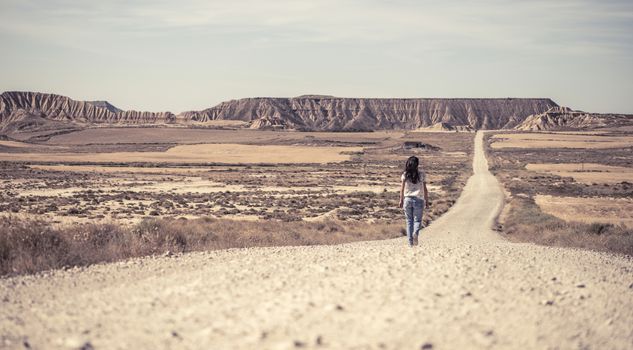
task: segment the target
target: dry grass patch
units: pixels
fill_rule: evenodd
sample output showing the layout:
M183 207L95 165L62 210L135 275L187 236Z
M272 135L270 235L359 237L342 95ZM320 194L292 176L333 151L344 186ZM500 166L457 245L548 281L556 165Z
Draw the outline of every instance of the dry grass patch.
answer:
M202 173L211 171L216 169L200 167L184 167L180 168L176 167L146 167L124 166L110 166L88 165L30 165L29 168L47 171L89 172L92 173L130 173L153 174L163 174L188 175Z
M136 144L153 143L175 143L179 144L220 143L260 144L264 145L293 143L307 140L314 141L320 141L327 140L349 142L362 142L379 141L389 138L398 138L404 134L399 131L353 132L304 132L272 131L250 129L230 130L172 127L139 127L123 128L93 128L52 136L48 142L50 144L78 145L93 144L107 144L132 143Z
M633 255L633 229L604 223L584 223L576 221L566 221L541 211L534 201L528 198L513 198L504 214L502 227L503 231L510 240L521 242L533 242L538 244L582 248L603 251L608 251Z
M106 163L144 163L148 162L182 164L226 163L231 164L254 163L268 163L272 164L283 163L291 164L304 163L324 163L345 161L351 159L351 153L356 153L362 151L362 147L329 147L307 146L292 146L272 145L266 146L234 144L198 144L196 145L181 145L171 148L164 152L124 152L88 153L0 153L0 160L7 161L48 162Z
M30 220L14 217L0 217L0 275L9 275L30 273L57 268L88 265L101 262L110 262L128 258L159 254L246 247L336 244L356 241L394 238L400 236L400 227L389 223L374 223L370 225L354 223L344 223L332 220L317 222L284 222L272 220L254 222L207 218L193 220L175 219L147 219L134 226L129 227L112 224L87 224L57 227L41 220Z
M195 126L223 127L242 128L249 127L250 122L239 120L211 120L203 122L194 122L192 121L188 123Z
M513 133L511 134L496 134L491 137L492 141L491 148L495 149L504 148L585 148L592 149L633 147L633 136L611 136L555 133Z
M628 198L604 198L562 197L546 195L537 195L534 198L536 204L546 213L567 221L577 221L587 223L608 223L616 225L623 225L633 229L633 200Z
M27 143L16 141L0 140L0 146L10 147L15 148L26 148L33 147L33 145Z
M626 181L633 182L633 168L612 166L602 164L590 163L564 163L560 164L552 163L543 163L539 164L527 164L526 169L532 171L551 174L563 177L572 177L575 181L588 184L597 183L618 183Z

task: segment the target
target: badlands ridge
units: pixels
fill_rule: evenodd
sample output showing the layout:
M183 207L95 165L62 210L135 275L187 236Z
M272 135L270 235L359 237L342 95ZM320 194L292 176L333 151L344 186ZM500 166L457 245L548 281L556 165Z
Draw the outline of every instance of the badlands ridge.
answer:
M396 129L417 129L467 131L479 129L498 129L543 130L573 128L578 129L617 124L631 124L633 117L625 115L609 115L586 113L559 106L550 98L344 98L316 95L307 95L290 98L247 98L223 102L216 106L198 111L188 111L177 114L165 112L122 111L106 101L78 101L61 95L13 91L0 94L0 133L7 134L32 131L75 128L101 124L126 125L207 125L217 121L240 121L245 126L255 129L314 131L366 131Z

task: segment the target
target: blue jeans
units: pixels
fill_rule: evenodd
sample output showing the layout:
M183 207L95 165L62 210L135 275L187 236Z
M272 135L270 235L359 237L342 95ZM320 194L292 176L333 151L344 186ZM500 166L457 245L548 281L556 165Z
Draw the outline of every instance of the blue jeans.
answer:
M413 245L414 240L414 236L418 235L420 230L422 227L422 219L424 204L424 200L420 198L416 197L405 197L403 203L403 208L405 213L406 221L407 226L406 227L407 235L410 245Z

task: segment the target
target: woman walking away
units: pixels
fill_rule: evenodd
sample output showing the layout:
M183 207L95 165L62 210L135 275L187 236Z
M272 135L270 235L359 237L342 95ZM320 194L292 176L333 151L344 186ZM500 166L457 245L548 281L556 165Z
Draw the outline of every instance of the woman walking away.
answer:
M402 184L401 185L399 207L404 209L407 225L406 230L410 246L417 245L419 232L421 228L422 222L423 208L429 208L428 195L424 172L418 169L419 161L417 157L412 156L407 159L405 166L405 171L401 177Z

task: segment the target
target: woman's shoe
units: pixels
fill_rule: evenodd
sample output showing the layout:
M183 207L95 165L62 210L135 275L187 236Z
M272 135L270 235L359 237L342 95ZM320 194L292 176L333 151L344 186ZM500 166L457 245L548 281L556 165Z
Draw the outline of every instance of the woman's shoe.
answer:
M416 247L418 244L418 240L419 236L417 233L415 236L414 234L413 243Z

